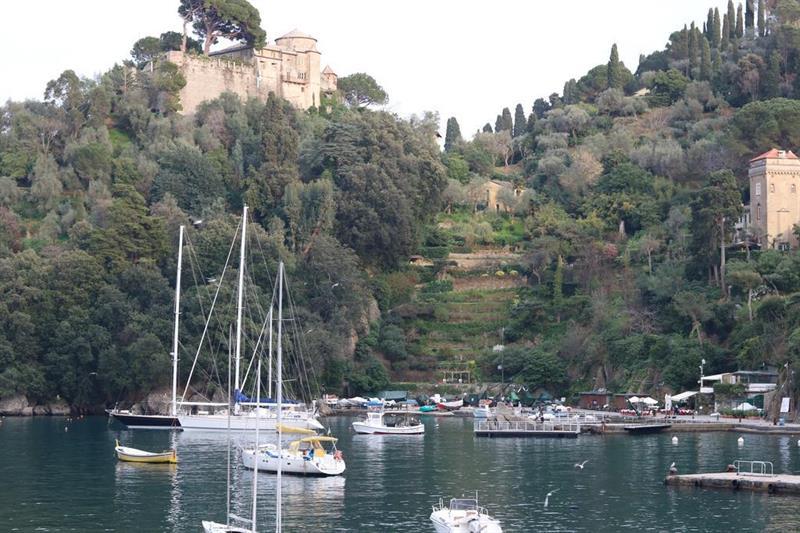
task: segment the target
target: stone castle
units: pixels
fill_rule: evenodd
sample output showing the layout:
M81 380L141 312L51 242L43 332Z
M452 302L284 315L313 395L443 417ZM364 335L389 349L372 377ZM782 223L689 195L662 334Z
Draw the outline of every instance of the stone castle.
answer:
M798 240L793 231L795 225L800 223L800 162L800 158L790 151L773 149L751 160L749 169L750 191L750 200L749 221L751 235L760 245L762 249L771 248L784 249L797 248Z
M186 80L186 86L179 92L184 114L193 114L201 102L215 98L225 91L236 94L242 99L255 98L264 101L271 92L287 100L301 110L320 105L320 96L337 90L337 74L328 66L321 70L321 55L317 48L317 39L295 30L275 40L275 44L256 49L246 45L238 45L210 53L209 57L189 55L178 51L167 52L166 59L178 65Z

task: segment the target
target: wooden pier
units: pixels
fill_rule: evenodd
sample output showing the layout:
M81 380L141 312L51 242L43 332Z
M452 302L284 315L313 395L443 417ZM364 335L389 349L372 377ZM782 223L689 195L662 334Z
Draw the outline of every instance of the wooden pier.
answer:
M488 420L484 421L475 421L474 434L477 437L500 438L517 437L538 438L577 438L581 431L579 423L568 421L546 421L542 422L530 421L511 421Z
M735 465L739 471L712 473L705 473L682 475L670 475L666 477L665 484L675 486L686 486L698 488L713 489L744 490L762 492L766 492L770 494L791 494L800 495L800 475L782 474L772 474L772 464L768 462L754 461L736 461Z

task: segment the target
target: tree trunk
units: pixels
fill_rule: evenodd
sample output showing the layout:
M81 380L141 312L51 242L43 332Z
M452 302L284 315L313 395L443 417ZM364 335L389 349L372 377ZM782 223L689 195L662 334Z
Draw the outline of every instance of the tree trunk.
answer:
M181 45L181 52L185 54L187 50L187 28L188 20L184 18L183 23L183 31Z
M649 275L652 275L652 261L651 250L649 249L647 250L648 262L648 271Z
M748 305L749 321L751 322L753 321L752 302L753 291L752 289L748 289Z
M693 318L693 331L696 331L698 340L701 347L703 347L703 342L702 329L701 324L697 319Z

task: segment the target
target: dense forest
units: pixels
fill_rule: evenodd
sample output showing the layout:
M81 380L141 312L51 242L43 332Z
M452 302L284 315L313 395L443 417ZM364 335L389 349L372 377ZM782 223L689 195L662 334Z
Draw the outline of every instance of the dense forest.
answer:
M770 148L798 149L800 137L800 1L750 1L673 32L664 50L642 56L634 73L621 62L614 44L608 61L565 83L563 92L505 109L469 140L462 135L456 117L448 119L443 152L437 142L438 117L430 114L404 119L378 108L388 97L371 77L360 73L340 80L340 95L304 112L272 95L265 103L224 94L191 116L182 116L178 93L185 83L178 67L159 58L164 49L206 54L216 38L194 20L199 42L172 32L136 41L131 58L92 80L68 70L46 85L43 101L7 102L0 110L0 398L23 394L40 403L59 397L82 409L137 398L168 381L178 227L183 224L201 275L185 275L182 342L190 359L201 335L211 280L221 272L245 202L254 213L248 231L267 259L247 272L255 287L268 295L278 259L285 261L308 358L322 389L363 394L418 375L431 379L447 354L423 358L415 312L446 322L449 318L424 304L430 295L452 290L448 253L501 248L519 253L520 262L492 275L521 275L528 283L516 291L501 331L505 350L473 353L472 367L479 379L505 380L562 394L599 386L621 391L675 390L694 386L702 359L708 372L772 366L788 370L800 356L800 254L752 246L753 235L736 234L735 224L748 200L747 161ZM504 199L514 209L498 214L476 204L474 192L488 179L511 181L526 193ZM257 13L248 12L233 38L255 44L264 41ZM417 254L432 259L423 270L407 264ZM226 325L213 341L225 353ZM236 290L232 282L223 287L227 298ZM229 325L232 310L219 321Z

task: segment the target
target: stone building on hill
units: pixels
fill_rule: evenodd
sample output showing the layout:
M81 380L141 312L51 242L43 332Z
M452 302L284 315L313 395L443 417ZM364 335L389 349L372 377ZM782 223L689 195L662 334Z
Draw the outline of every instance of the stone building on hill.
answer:
M488 212L511 212L514 204L522 194L524 190L507 181L499 180L489 180L470 191L470 196L472 201L478 210L484 210Z
M799 242L793 231L795 225L800 223L800 158L790 151L773 149L750 160L749 176L750 184L750 206L749 221L751 238L759 243L762 249L771 248L783 249L796 248Z
M337 91L337 74L328 66L321 70L321 54L317 49L317 39L295 30L275 40L274 44L258 49L245 45L237 45L211 53L208 57L185 54L179 51L167 52L166 59L178 65L187 82L179 94L184 114L193 114L201 102L215 98L224 92L232 92L244 100L251 98L265 100L271 92L287 100L300 110L320 105L320 96Z

